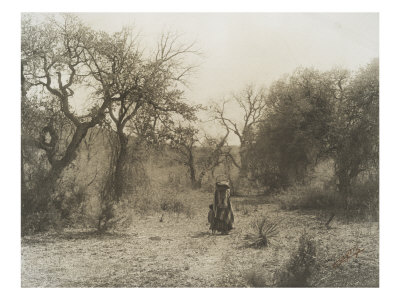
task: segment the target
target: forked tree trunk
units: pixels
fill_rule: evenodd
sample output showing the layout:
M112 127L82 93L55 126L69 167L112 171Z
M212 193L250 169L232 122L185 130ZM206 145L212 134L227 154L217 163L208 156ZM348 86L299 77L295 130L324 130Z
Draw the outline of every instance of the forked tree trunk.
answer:
M90 126L86 124L81 124L83 125L78 126L75 131L71 141L68 146L62 158L58 160L50 159L51 169L41 184L35 188L35 193L38 197L38 201L30 208L34 211L46 210L50 198L51 200L51 196L55 190L57 182L65 168L69 166L74 159L75 159L77 155L77 151L81 142L85 136Z

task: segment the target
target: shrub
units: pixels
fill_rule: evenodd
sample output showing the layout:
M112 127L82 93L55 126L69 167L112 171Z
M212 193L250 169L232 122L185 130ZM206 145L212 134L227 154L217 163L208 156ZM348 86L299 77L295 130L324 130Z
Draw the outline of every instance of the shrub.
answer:
M176 189L168 188L164 188L157 193L156 198L158 198L159 208L160 209L165 212L169 212L178 214L184 214L189 217L192 216L192 210L190 204L186 203L184 198L187 193L181 192Z
M275 199L279 204L282 209L292 210L297 209L330 209L334 208L336 212L339 212L345 216L347 220L361 220L378 221L379 217L379 182L376 176L355 182L351 188L351 192L346 201L336 189L335 181L329 182L323 186L307 185L303 186L297 185L291 187L275 196Z
M299 240L299 245L297 250L293 252L288 262L282 270L278 270L274 275L274 285L281 287L305 287L309 286L308 281L316 265L316 246L314 241L305 233L303 233Z
M378 221L379 217L379 183L378 178L369 178L363 182L355 184L352 189L352 193L350 197L349 213L353 218L358 217L362 219L368 218L372 221Z
M21 232L22 236L42 232L47 231L52 228L57 229L61 226L58 226L60 218L57 213L47 211L39 211L25 215L21 220Z
M177 200L171 200L173 201L167 200L163 200L160 205L161 210L166 211L170 211L178 214L184 211L184 207L183 203Z
M296 185L282 192L276 196L281 208L290 210L302 208L305 209L314 209L327 208L335 206L339 204L339 198L337 193L331 188L327 188L307 186L302 186Z
M82 221L84 216L83 207L85 203L87 195L86 186L77 183L73 180L64 176L53 184L51 177L41 176L34 178L34 186L29 190L23 181L22 185L21 202L22 202L21 217L21 231L22 235L29 234L51 230L60 230L68 226L72 226Z
M158 209L156 200L154 199L158 199L156 191L152 189L153 188L149 185L150 186L144 186L138 187L134 193L133 193L128 201L132 203L133 209L136 213L143 214L145 214Z
M277 224L273 222L269 222L265 217L254 222L252 226L256 233L247 234L245 237L247 247L256 248L262 248L270 245L270 240L277 235Z

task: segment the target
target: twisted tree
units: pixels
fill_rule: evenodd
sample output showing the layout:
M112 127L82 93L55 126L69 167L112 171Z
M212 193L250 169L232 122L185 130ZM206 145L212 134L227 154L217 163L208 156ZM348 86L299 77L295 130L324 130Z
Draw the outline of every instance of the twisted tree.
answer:
M97 74L90 69L90 65L97 64L96 57L89 54L97 51L96 45L92 43L94 32L82 24L76 17L69 15L63 15L62 20L50 19L42 23L37 23L25 15L22 22L22 41L21 48L23 87L25 89L24 98L29 98L30 94L42 95L39 106L50 113L47 124L43 126L36 141L37 146L45 151L51 167L48 177L54 182L58 179L62 172L75 158L79 146L89 129L99 124L104 118L107 107L113 101L111 92L104 98L89 97L86 102L90 107L86 113L73 108L71 103L76 91L84 85L92 81ZM65 140L67 144L64 149L57 147L61 141L54 124L54 114L60 114L67 119L73 131L71 137Z
M131 179L126 172L129 162L128 145L130 136L145 139L154 139L158 128L164 123L172 120L173 115L178 115L184 119L193 120L196 107L192 107L184 101L183 96L182 84L194 66L183 63L186 56L192 54L197 54L192 45L182 45L178 43L177 37L170 34L163 34L153 57L145 57L138 47L138 42L131 29L125 29L120 32L110 35L103 33L95 38L96 49L100 49L96 53L88 52L93 59L93 63L89 65L91 72L95 74L94 79L97 84L96 93L106 99L111 95L112 101L108 101L107 112L111 121L110 126L115 130L119 142L115 170L115 194L118 201L123 194L126 180Z

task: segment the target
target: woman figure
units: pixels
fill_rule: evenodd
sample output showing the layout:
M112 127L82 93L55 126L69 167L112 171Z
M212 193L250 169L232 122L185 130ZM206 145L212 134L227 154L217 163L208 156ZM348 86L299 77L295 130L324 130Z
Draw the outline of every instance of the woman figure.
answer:
M234 221L234 217L231 205L230 198L230 190L228 181L221 181L216 183L216 188L214 198L214 202L213 206L215 218L214 219L214 226L215 230L219 231L223 234L227 234L233 227L232 225Z

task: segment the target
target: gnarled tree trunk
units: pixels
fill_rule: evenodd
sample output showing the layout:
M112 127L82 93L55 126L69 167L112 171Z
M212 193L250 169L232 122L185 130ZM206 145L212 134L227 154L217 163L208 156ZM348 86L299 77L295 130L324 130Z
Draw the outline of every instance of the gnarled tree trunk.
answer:
M122 128L118 128L117 131L119 143L119 150L115 168L115 194L117 198L116 201L118 202L121 198L124 192L124 188L125 186L124 181L126 180L124 172L125 165L127 160L128 150L128 138L124 133Z

